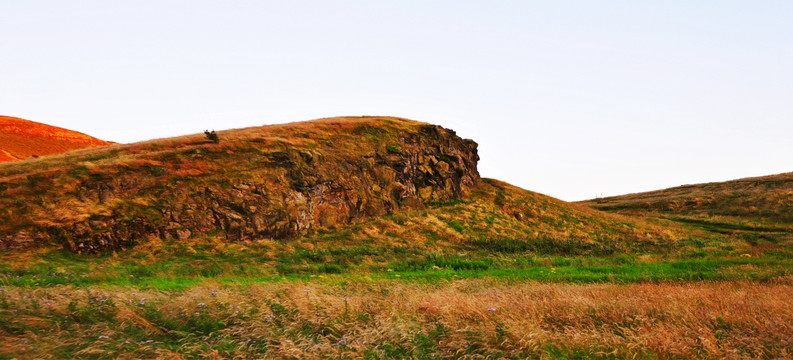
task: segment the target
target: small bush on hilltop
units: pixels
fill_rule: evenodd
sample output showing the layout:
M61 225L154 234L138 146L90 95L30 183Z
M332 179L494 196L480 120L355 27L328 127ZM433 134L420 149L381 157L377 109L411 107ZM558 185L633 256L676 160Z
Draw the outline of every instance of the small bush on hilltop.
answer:
M219 144L219 138L215 131L213 130L210 132L209 130L205 130L204 133L207 139L217 144L218 142Z

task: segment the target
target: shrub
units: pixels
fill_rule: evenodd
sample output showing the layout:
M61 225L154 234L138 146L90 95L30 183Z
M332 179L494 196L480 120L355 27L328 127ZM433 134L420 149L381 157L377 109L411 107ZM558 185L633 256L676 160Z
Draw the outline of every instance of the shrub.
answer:
M207 139L217 144L218 142L219 144L219 138L215 131L213 130L210 132L209 130L205 130L204 133Z

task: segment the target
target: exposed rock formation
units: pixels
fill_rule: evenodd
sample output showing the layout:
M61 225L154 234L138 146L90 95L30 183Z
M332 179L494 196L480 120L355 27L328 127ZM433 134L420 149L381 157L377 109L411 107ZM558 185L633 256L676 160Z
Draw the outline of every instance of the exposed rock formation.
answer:
M229 242L264 238L285 239L323 228L328 228L392 212L402 207L421 207L425 202L459 200L479 181L476 142L459 138L453 131L436 126L395 118L336 118L309 122L219 132L221 144L211 144L196 136L129 145L116 150L97 160L75 157L67 164L54 164L41 170L0 168L0 220L0 248L22 248L57 243L74 252L92 252L126 247L143 238L152 237L185 239L197 235L224 236Z

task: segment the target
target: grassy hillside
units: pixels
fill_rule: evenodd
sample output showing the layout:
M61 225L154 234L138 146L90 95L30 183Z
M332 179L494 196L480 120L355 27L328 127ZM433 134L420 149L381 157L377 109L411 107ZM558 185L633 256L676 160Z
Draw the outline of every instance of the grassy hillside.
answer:
M23 160L33 156L42 156L62 153L77 149L109 145L110 142L100 140L78 132L13 117L0 116L0 162Z
M551 243L590 252L613 253L648 247L668 247L690 234L673 227L606 214L539 195L495 181L480 182L476 167L476 144L442 128L398 118L335 118L315 121L218 132L220 143L209 142L203 134L80 151L64 155L0 166L0 218L0 246L15 248L59 246L75 252L96 252L121 249L151 238L217 237L230 242L267 239L293 239L325 232L348 233L347 225L360 228L367 221L392 214L391 225L383 223L363 237L385 240L385 233L395 234L394 238L416 244L436 239L439 246L460 246L465 242L506 242Z
M784 358L793 352L788 330L793 327L789 298L793 293L793 247L784 221L721 215L726 223L715 232L711 215L630 209L619 215L565 202L492 179L481 179L476 169L476 144L440 127L397 117L338 118L218 132L219 144L201 134L93 149L0 165L0 327L0 359L69 358L291 358L440 359L455 358L610 359L633 358Z
M769 176L748 178L723 182L689 185L649 192L589 200L581 203L595 209L632 216L670 220L692 229L702 230L714 235L742 239L758 247L773 250L793 241L793 172Z

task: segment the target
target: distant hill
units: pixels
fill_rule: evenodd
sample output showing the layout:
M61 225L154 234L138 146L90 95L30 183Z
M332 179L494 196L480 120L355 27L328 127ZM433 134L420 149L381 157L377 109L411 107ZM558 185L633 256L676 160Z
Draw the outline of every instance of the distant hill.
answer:
M579 203L599 210L647 218L662 218L697 227L716 233L725 234L761 234L763 238L793 238L793 172L774 175L748 178L729 181L687 185L661 190L588 200Z
M62 153L72 150L107 145L112 143L97 139L82 133L14 117L0 116L0 162L23 160L33 156L42 156Z
M500 251L531 251L577 253L611 253L655 246L670 246L687 233L669 224L612 215L531 192L495 180L481 179L477 170L477 144L439 126L394 117L345 117L217 132L220 141L216 144L201 134L86 150L31 162L0 164L0 249L60 246L74 252L94 252L126 248L148 238L181 239L208 237L227 242L305 238L318 244L371 243L435 246L449 249L488 248Z

